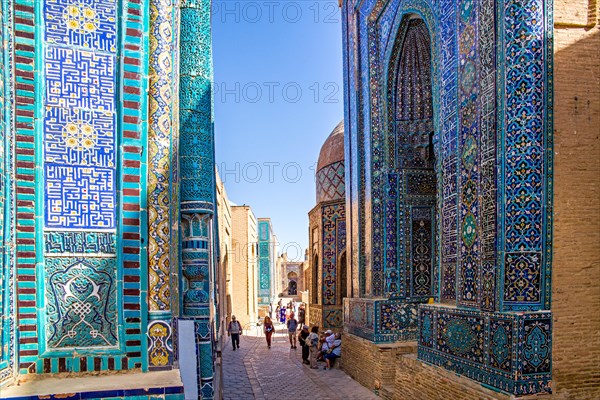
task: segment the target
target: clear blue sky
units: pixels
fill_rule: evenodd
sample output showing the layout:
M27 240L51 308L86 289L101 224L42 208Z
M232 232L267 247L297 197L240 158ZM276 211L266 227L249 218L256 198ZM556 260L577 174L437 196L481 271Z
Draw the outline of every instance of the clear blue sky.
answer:
M341 23L337 1L254 1L214 0L212 21L215 92L216 163L230 200L239 205L251 205L256 217L270 217L281 248L287 246L289 257L302 257L308 242L308 211L315 206L314 170L322 143L343 117L343 85Z

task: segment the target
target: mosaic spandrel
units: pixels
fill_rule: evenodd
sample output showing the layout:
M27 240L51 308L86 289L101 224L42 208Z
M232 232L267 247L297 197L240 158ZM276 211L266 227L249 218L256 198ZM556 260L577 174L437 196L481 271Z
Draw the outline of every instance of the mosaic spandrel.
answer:
M46 259L46 270L47 328L47 340L49 348L88 347L99 347L114 346L118 343L117 330L116 278L115 259L88 259L84 260L63 258L61 259Z

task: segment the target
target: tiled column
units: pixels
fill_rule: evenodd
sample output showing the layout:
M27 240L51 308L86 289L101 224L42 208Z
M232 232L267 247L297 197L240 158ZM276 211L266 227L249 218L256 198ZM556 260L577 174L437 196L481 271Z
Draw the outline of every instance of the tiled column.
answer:
M196 361L198 372L198 396L204 399L212 399L214 395L213 375L214 369L213 339L214 303L214 283L213 216L215 212L215 182L212 101L212 63L210 17L210 0L186 0L181 3L180 68L180 139L182 248L181 265L183 278L181 298L183 318L194 320L196 347Z
M150 369L170 368L173 361L172 336L172 294L176 292L176 279L170 279L177 267L173 262L173 253L179 250L171 244L179 238L172 231L177 231L179 215L172 213L172 206L177 200L177 182L173 179L177 161L177 149L174 145L178 136L177 128L178 114L176 110L176 101L175 83L179 73L176 54L178 50L176 45L177 31L177 13L172 0L152 0L150 5L149 110L148 150L149 154L148 195L149 232L148 239L149 253L148 257L149 285L148 289L149 311L148 338L149 336L148 357Z

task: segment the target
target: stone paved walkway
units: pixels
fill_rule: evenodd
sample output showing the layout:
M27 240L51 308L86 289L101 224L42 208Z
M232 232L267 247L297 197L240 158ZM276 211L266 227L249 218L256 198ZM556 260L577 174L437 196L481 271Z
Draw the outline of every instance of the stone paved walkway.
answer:
M340 399L359 400L380 399L377 396L352 379L339 369L323 370L324 363L319 363L319 370L313 370L302 364L300 345L296 350L291 349L283 326L279 326L273 337L271 350L267 348L264 336L258 337L246 335L242 336L240 342L240 349L233 351L229 342L223 353L223 368L224 400L244 400L248 399L267 400L298 400L305 399L336 400Z

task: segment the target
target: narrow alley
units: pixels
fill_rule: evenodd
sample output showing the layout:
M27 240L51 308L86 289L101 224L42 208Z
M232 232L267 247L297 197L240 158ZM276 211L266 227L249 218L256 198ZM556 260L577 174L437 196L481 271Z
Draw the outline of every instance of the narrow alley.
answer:
M240 349L233 351L229 340L223 353L224 400L258 399L273 400L302 399L307 398L325 400L335 400L339 399L358 400L379 399L377 396L352 379L340 369L323 370L325 363L319 362L319 369L312 370L306 365L302 365L301 347L291 350L284 325L278 325L276 333L273 337L271 350L267 348L265 337L258 329L254 332L247 332L240 338Z

